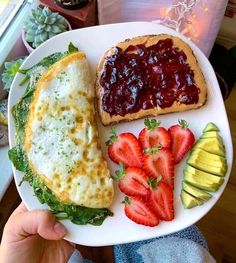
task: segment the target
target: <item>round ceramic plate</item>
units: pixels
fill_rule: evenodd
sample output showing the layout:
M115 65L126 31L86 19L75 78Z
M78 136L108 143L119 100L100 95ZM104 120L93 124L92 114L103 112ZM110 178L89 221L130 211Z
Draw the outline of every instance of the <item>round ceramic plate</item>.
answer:
M181 184L183 176L183 169L186 159L175 167L175 185L174 196L175 218L172 222L166 222L162 221L157 227L147 227L136 224L128 219L124 214L122 201L124 196L115 185L115 194L113 203L110 208L115 216L107 218L101 226L83 225L76 225L67 220L63 221L68 230L68 234L66 239L82 245L93 246L101 246L117 244L137 241L161 236L175 232L185 228L195 223L205 215L214 205L222 194L228 180L231 169L233 156L231 136L226 113L219 87L215 74L208 60L198 48L186 38L180 35L174 31L154 23L144 22L134 22L92 27L70 31L59 35L49 40L43 44L27 58L22 67L27 69L45 57L55 52L67 50L69 42L73 42L73 44L86 53L91 69L92 74L95 80L96 67L100 58L106 50L115 45L119 42L129 38L141 35L166 33L178 36L188 43L194 52L205 77L208 88L208 95L206 104L199 109L178 113L173 113L159 116L162 126L167 128L178 122L179 119L184 119L189 122L191 128L197 138L199 137L203 129L208 122L214 122L219 128L226 148L228 168L224 183L208 202L201 206L188 210L184 209L180 200ZM24 183L19 187L18 185L22 178L22 173L14 169L14 176L18 190L23 200L29 209L45 208L47 207L40 204L28 183ZM100 123L99 117L98 119L99 133L103 152L112 174L117 170L118 166L112 163L107 156L105 142L109 137L111 127L103 127ZM24 76L17 74L11 89L9 101L9 111L22 95L25 88L19 87L19 84ZM115 125L119 132L131 132L137 135L144 126L142 119L126 123L122 123ZM15 131L12 116L9 114L9 121L10 147L14 146L14 137Z

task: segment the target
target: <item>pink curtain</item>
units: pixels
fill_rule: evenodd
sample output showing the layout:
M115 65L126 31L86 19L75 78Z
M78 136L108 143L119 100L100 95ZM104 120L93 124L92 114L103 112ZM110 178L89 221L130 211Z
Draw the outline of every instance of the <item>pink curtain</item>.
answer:
M219 30L228 0L181 0L177 1L171 0L106 0L98 0L98 9L99 23L104 24L134 21L152 21L163 24L174 29L190 38L205 54L207 56L209 56Z

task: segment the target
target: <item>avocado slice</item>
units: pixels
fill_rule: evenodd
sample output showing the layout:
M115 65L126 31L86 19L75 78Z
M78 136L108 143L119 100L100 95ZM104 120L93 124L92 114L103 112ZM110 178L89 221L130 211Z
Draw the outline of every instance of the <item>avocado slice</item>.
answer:
M206 131L208 132L204 132L201 136L200 138L209 138L220 137L219 133L216 131Z
M223 184L224 180L222 177L216 176L210 173L205 172L197 169L189 165L187 165L184 170L184 181L188 182L190 184L203 190L207 190L208 191L213 192L217 191L222 184Z
M212 195L194 186L193 186L185 181L183 181L182 186L183 190L195 197L203 201L204 202L208 201L212 196Z
M214 138L201 138L198 140L197 141L194 146L194 149L196 149L198 148L206 151L210 153L219 155L225 157L225 151L224 146L222 142L222 140L217 137L212 137Z
M221 163L225 165L227 165L226 158L222 156L217 155L212 153L210 153L202 149L196 149L194 148L191 153L190 158L192 155L200 158L198 159L201 160L204 162L205 162L205 159L211 165L215 166L219 166L219 163Z
M226 169L223 165L222 167L218 167L212 166L207 163L200 162L200 161L195 159L191 159L187 161L188 164L202 171L204 171L208 173L222 177L224 177L226 172Z
M202 205L204 203L203 201L196 198L182 189L180 196L181 198L182 203L185 209L189 209L194 207Z
M191 153L187 161L187 163L201 170L211 173L221 176L224 176L227 170L227 163L225 158L221 156L207 152L201 149L194 149Z
M217 126L213 123L211 122L209 122L206 126L203 131L203 133L211 131L215 131L219 132L219 130Z

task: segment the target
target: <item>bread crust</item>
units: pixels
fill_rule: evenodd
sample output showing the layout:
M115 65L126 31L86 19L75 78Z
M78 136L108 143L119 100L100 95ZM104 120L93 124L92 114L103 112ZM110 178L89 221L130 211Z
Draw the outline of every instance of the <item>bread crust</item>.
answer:
M97 74L95 87L96 91L97 105L102 124L104 125L108 125L112 123L117 123L123 121L129 121L149 116L156 116L160 114L164 114L172 112L179 112L198 108L205 104L207 97L207 89L205 80L202 72L199 66L196 58L190 46L181 39L175 36L170 35L166 34L162 34L158 35L147 35L135 37L131 39L126 40L117 44L116 47L120 47L123 51L131 45L137 45L142 44L147 47L156 44L159 40L163 40L169 38L173 40L173 46L183 50L187 57L187 61L194 73L194 79L197 86L200 90L199 95L199 99L198 103L192 104L182 104L175 101L171 107L162 108L157 105L157 107L152 108L144 110L142 109L137 112L133 113L129 113L123 116L119 115L111 115L102 109L102 98L104 93L102 88L100 84L100 80L104 65L105 65L105 58L113 54L114 52L114 46L106 52L100 60L97 67Z

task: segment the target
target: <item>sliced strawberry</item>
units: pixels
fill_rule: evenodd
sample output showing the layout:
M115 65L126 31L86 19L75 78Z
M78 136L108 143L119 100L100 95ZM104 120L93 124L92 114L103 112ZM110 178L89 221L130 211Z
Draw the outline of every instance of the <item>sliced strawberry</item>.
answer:
M195 139L194 135L190 129L188 127L188 123L184 120L179 120L179 124L174 125L169 128L169 132L172 139L172 151L174 156L174 160L175 164L179 163L183 158L187 152L191 149L195 141Z
M148 175L149 176L153 178L157 178L161 175L163 182L167 183L173 190L174 186L174 158L172 153L170 149L161 147L154 147L152 148L147 149L144 151L143 162L143 168L144 170Z
M121 165L121 169L118 171L116 171L117 178L119 181L118 185L121 191L125 194L129 196L142 196L144 199L150 191L148 183L149 178L141 168L133 167L124 168L124 165Z
M144 149L155 147L161 145L166 148L170 148L171 144L171 138L168 132L165 128L161 127L159 127L161 122L154 119L146 119L145 118L144 123L146 127L144 129L143 128L139 134L139 139L138 137L141 147Z
M164 182L160 181L161 182L155 183L151 182L152 187L152 191L151 191L148 199L149 199L150 208L156 213L161 220L170 221L174 219L174 215L173 196L173 192L170 186Z
M132 197L125 197L124 204L125 202L125 206L124 210L127 217L138 224L140 224L151 227L156 226L159 224L159 219L155 213L150 209L148 205L141 197L134 196Z
M137 139L132 133L123 133L119 135L117 135L116 129L112 129L112 133L110 137L109 141L106 142L106 145L108 145L108 154L111 160L116 163L122 163L127 167L131 166L132 167L142 167L142 153L141 148Z

